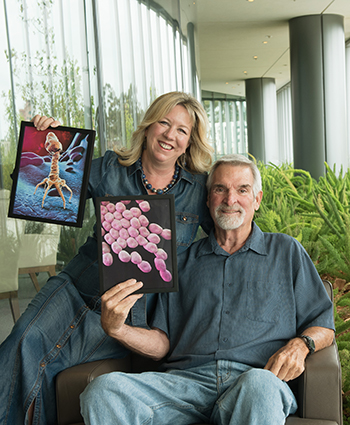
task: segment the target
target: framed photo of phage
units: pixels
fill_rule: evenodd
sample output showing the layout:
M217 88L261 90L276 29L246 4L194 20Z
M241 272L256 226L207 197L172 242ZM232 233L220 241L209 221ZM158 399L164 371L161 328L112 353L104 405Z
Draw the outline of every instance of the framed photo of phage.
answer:
M44 131L38 131L31 122L22 121L21 126L15 168L13 174L13 182L8 213L9 217L80 227L82 226L88 182L95 138L95 131L91 130L60 126L55 128L50 127Z
M99 256L100 290L101 294L117 284L132 278L143 282L143 286L138 292L142 293L163 292L174 292L178 290L178 285L174 195L144 195L142 196L112 196L97 198L96 202L97 232Z

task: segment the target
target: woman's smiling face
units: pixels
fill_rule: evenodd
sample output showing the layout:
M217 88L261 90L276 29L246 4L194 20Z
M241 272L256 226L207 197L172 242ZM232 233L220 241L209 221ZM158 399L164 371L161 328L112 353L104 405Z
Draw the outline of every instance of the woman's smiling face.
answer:
M176 105L165 117L149 126L145 132L145 135L147 139L147 148L145 152L149 159L161 162L167 162L173 166L179 156L181 156L186 150L189 144L192 128L192 121L190 116L186 109L181 105Z

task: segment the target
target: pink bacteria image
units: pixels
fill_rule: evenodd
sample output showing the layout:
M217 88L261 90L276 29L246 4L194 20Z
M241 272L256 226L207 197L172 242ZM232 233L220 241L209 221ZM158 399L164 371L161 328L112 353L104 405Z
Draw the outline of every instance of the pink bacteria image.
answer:
M131 256L130 255L127 251L123 250L119 252L118 256L121 261L125 263L130 261L131 260Z
M157 224L155 223L151 223L148 227L150 231L151 232L157 234L161 234L163 230L163 228Z
M140 264L142 262L142 258L140 254L138 252L134 251L131 254L131 262L134 264Z
M143 273L149 273L153 270L158 272L160 277L164 282L171 282L173 278L172 274L167 267L168 253L163 249L165 241L171 241L172 237L170 229L164 228L157 222L159 215L155 215L150 213L152 203L144 200L136 200L137 206L127 206L131 201L121 201L116 203L105 201L100 204L101 230L103 239L102 244L102 261L105 267L111 267L115 262L129 263L134 267L136 266ZM151 224L149 217L153 217ZM147 218L147 212L151 214Z
M166 282L170 282L172 279L172 275L168 270L162 271L161 269L160 274L161 278Z
M139 205L140 209L144 212L148 212L150 210L150 206L148 202L146 201L142 201Z
M161 237L162 237L167 240L171 240L171 230L169 229L163 229L163 231L161 233Z
M151 265L146 261L142 261L141 263L137 264L137 265L141 271L143 271L145 273L149 273L152 269Z
M113 257L111 253L104 253L103 256L103 264L106 266L110 266L113 262Z

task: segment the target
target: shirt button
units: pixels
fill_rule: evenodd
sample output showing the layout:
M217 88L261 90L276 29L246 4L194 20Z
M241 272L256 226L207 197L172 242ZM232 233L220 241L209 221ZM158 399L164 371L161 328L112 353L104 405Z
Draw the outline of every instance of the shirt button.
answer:
M227 314L229 314L231 312L227 310L227 311L224 312Z
M223 342L227 342L228 338L223 338Z
M185 215L183 218L183 221L187 221L187 217Z

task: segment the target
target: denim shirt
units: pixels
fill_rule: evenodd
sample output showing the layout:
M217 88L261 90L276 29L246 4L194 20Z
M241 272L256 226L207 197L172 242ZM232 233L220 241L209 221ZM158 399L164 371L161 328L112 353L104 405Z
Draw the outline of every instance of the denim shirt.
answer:
M181 169L178 181L167 193L175 196L176 227L177 247L178 254L186 250L191 244L196 236L199 224L208 234L213 225L206 203L207 197L206 182L207 174L193 174ZM138 162L127 168L119 163L117 154L112 151L107 151L104 156L93 160L91 166L87 196L92 198L95 203L95 198L108 195L117 196L147 194L147 191L141 179L141 170ZM96 235L88 238L85 244L79 249L79 253L70 262L62 272L69 276L87 303L91 305L91 297L97 296L99 292L98 257Z
M264 367L269 358L273 354L299 333L312 326L318 326L334 329L332 303L316 270L309 256L299 242L286 234L264 233L253 223L252 233L242 248L231 255L219 246L212 231L208 237L193 244L190 249L178 256L179 278L179 293L159 294L156 310L151 325L166 332L170 339L170 351L164 367L184 369L200 365L215 360L230 360L256 367Z

